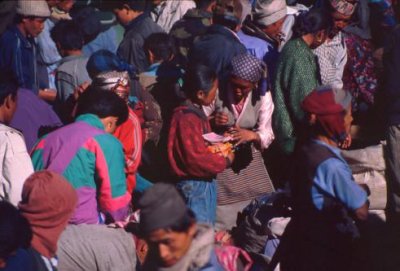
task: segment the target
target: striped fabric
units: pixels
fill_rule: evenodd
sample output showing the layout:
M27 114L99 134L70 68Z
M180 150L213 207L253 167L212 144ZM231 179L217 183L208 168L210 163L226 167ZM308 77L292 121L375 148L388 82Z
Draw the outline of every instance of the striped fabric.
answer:
M221 173L217 175L218 205L226 205L252 199L258 196L275 191L271 180L266 169L261 153L252 146L246 150L245 150L240 154L236 154L236 159L232 167L227 169ZM247 166L243 165L241 170L235 169L235 164L240 160L245 160L250 158L250 162Z

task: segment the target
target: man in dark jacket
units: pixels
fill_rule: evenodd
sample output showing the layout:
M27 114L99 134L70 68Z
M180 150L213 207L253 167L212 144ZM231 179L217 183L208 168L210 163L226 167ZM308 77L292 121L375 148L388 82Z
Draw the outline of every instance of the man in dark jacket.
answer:
M388 175L387 182L388 188L387 211L388 219L394 218L399 224L400 218L400 154L399 150L400 146L400 81L399 77L400 67L400 27L398 26L393 32L391 41L385 50L384 61L385 73L384 71L385 81L384 79L385 85L384 89L388 119L386 134L387 144L388 149L386 158Z
M43 0L38 1L28 0L19 0L17 3L17 15L14 22L0 37L0 73L9 72L18 80L19 86L32 90L35 94L39 94L39 87L37 75L36 46L34 39L36 37L41 33L44 27L44 22L50 15L50 11L47 3Z
M223 90L229 71L230 64L233 57L239 54L246 53L246 48L244 47L235 33L240 29L240 21L242 14L241 4L239 0L221 0L217 1L217 5L214 11L213 20L213 25L209 27L204 35L199 37L195 42L192 49L189 53L189 61L202 64L213 68L218 75L220 82L220 90Z
M192 9L188 10L181 20L177 21L173 26L169 34L174 38L177 49L177 56L184 66L188 60L187 59L189 51L193 45L195 38L205 33L207 29L212 23L212 10L216 3L216 0L199 0L195 2L197 7Z
M118 56L136 67L139 73L145 71L149 65L143 48L144 40L153 33L164 32L163 29L152 20L147 12L145 12L146 8L146 1L142 0L119 0L115 1L107 1L105 5L106 5L108 9L112 9L118 20L125 28L125 32L124 37L120 44L117 52Z

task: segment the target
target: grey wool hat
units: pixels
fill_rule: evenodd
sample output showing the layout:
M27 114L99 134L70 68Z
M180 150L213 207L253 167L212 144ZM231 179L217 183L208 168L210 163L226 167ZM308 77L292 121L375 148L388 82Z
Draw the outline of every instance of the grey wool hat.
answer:
M142 234L148 234L155 230L168 228L183 220L188 215L188 208L179 193L173 185L164 183L156 183L143 194L138 203L138 206L140 210L140 225L139 227Z
M255 22L260 25L265 26L271 25L281 19L287 15L287 7L286 0L257 0L254 8L254 12L253 17Z
M24 16L43 17L43 18L50 17L51 13L48 5L46 1L44 0L18 0L16 12L20 15Z

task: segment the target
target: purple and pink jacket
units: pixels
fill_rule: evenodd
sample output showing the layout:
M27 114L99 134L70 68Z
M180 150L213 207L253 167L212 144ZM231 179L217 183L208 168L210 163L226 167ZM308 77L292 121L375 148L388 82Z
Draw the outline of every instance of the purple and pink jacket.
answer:
M85 114L78 117L75 122L57 130L47 135L38 142L34 148L31 155L35 171L46 169L56 172L64 176L76 190L78 195L78 203L75 212L70 221L71 224L95 224L104 222L103 215L110 216L116 221L121 221L127 216L131 195L127 191L126 178L124 170L125 161L121 143L113 136L105 132L103 124L97 116L90 114Z

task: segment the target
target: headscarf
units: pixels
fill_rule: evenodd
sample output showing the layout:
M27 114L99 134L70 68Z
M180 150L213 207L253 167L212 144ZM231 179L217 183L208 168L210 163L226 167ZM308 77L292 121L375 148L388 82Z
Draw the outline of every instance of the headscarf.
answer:
M113 91L119 96L127 102L129 97L129 92L130 80L128 72L124 71L123 72L115 71L110 71L108 72L103 72L99 74L94 77L92 83L92 87L98 90ZM119 88L117 87L122 87L123 89Z
M301 106L304 111L316 115L317 121L317 125L321 125L322 129L326 132L329 137L336 142L341 142L346 138L347 134L344 123L345 112L349 107L351 103L351 97L350 93L341 89L335 89L328 86L322 86L312 91L302 102Z
M136 70L134 66L130 65L124 61L120 59L117 55L107 50L99 50L92 54L87 63L86 68L91 79L92 79L97 75L102 72L113 71L127 71L131 77L135 76Z
M22 214L29 222L32 228L33 236L31 246L42 255L49 258L54 257L57 250L57 242L75 209L77 202L77 194L73 187L61 175L48 171L40 171L33 174L25 181L22 192L22 199L18 206Z
M351 16L354 12L356 8L357 4L357 2L353 3L350 2L345 0L330 0L330 3L333 9L337 11L339 13L346 16Z
M258 83L262 77L266 77L266 67L264 63L255 57L247 53L246 53L235 56L231 63L232 69L231 74L241 79L254 83Z

